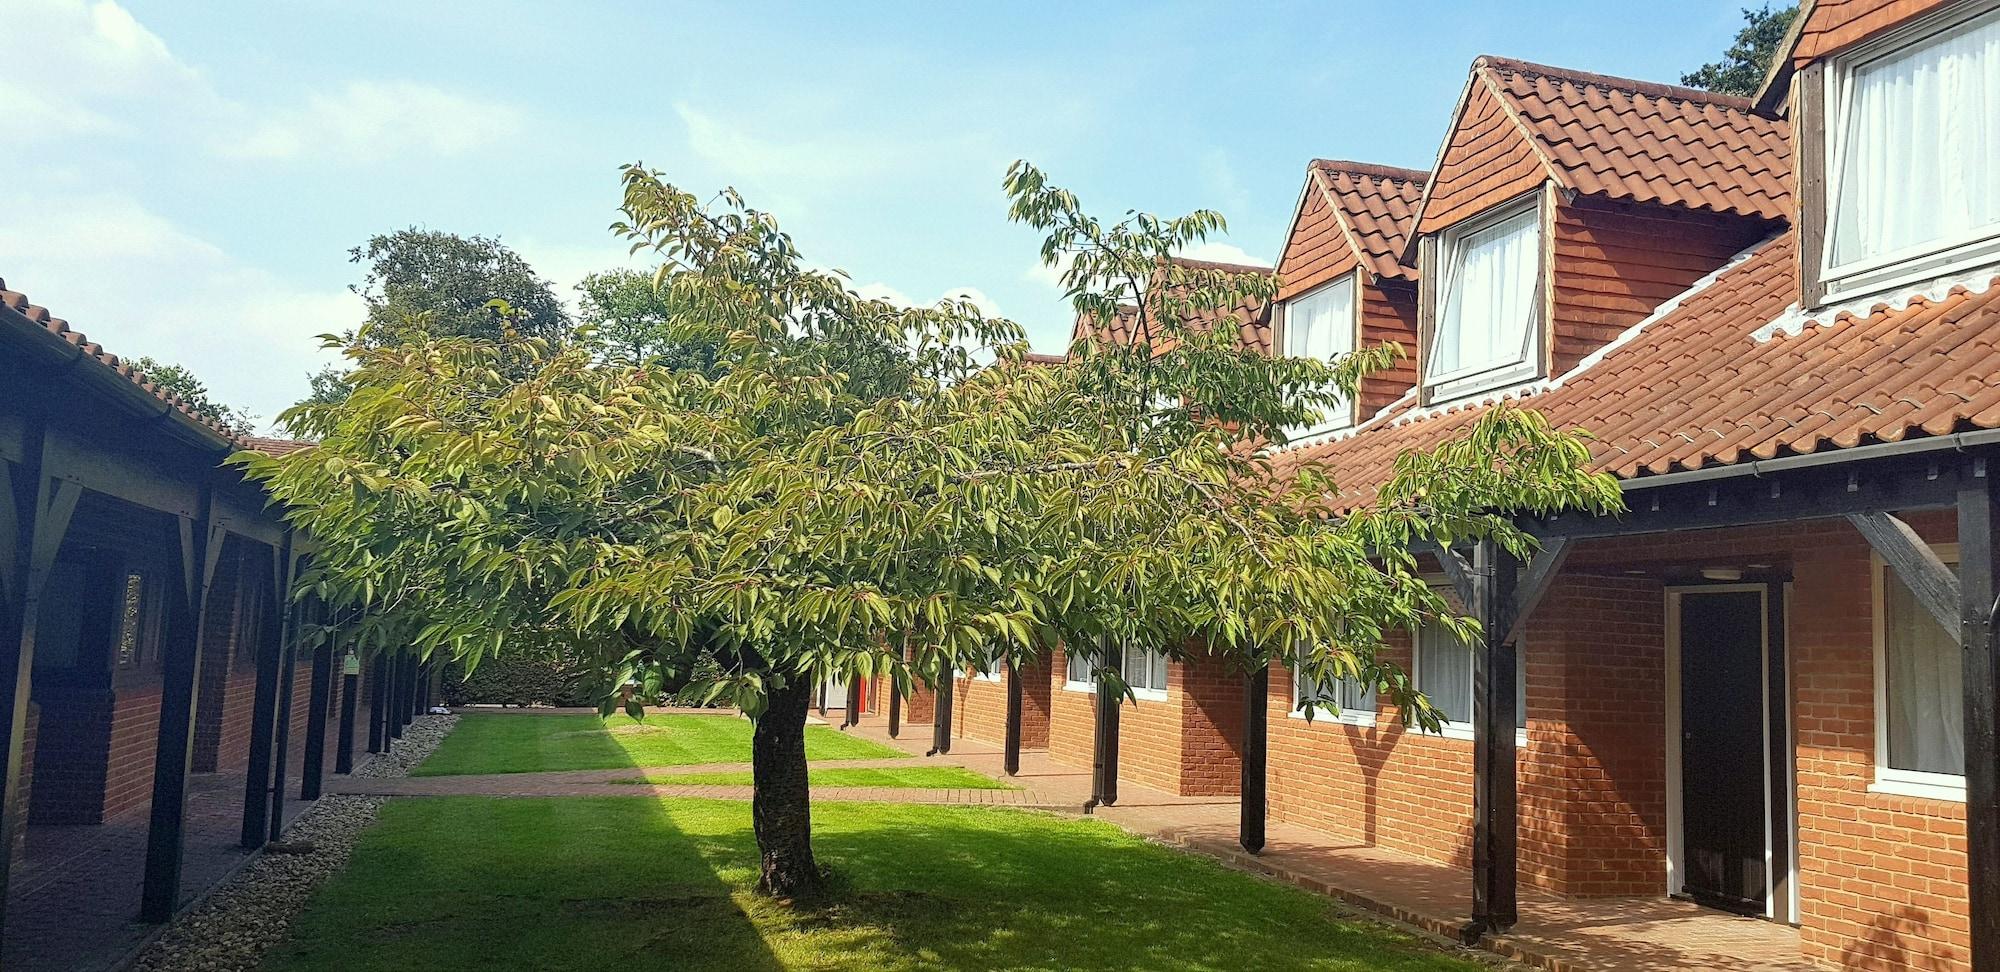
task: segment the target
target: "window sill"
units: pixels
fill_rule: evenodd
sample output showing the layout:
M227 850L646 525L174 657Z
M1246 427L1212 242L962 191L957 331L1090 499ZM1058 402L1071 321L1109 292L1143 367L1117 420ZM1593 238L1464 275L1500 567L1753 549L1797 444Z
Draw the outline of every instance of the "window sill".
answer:
M1065 680L1063 687L1063 691L1088 694L1095 694L1096 688L1095 683L1087 681L1082 682L1070 680Z
M971 680L980 682L999 683L1003 681L1003 677L997 673L992 674L976 673L971 676Z
M1133 688L1132 693L1135 699L1142 701L1156 701L1163 702L1168 700L1168 691L1161 689L1153 689Z
M1295 709L1288 713L1288 718L1319 724L1344 725L1373 729L1377 726L1377 714L1372 712L1343 711L1337 714L1327 713L1317 713L1309 721L1304 710Z
M1424 732L1423 734L1435 737L1471 742L1476 740L1475 727L1470 723L1451 722L1443 725L1440 732L1434 733ZM1517 728L1515 732L1515 740L1517 748L1524 747L1528 744L1528 734L1526 728Z
M1955 782L1934 782L1878 776L1867 788L1870 793L1965 803L1966 792L1963 780L1959 779Z

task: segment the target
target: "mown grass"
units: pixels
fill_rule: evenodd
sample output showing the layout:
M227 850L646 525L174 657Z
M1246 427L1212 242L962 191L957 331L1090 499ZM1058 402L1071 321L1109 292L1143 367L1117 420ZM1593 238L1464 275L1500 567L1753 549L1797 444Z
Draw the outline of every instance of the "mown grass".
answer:
M437 751L417 768L414 775L427 776L675 766L712 763L748 763L751 758L751 723L732 715L654 714L638 722L620 713L605 721L592 714L541 715L473 713L465 715ZM808 760L902 758L906 753L823 726L806 727Z
M784 906L753 894L757 863L747 803L688 799L453 797L393 800L361 841L348 868L324 886L265 967L282 972L427 969L814 970L1024 969L1047 970L1474 970L1480 966L1399 932L1338 914L1326 899L1136 839L1105 823L991 808L839 803L814 807L816 853L836 874L836 891L814 906Z
M965 768L954 766L912 766L883 768L833 767L809 769L809 784L814 787L877 787L935 789L1013 789L1017 788ZM655 773L619 783L670 785L721 785L748 786L752 784L752 773L745 771L712 773Z

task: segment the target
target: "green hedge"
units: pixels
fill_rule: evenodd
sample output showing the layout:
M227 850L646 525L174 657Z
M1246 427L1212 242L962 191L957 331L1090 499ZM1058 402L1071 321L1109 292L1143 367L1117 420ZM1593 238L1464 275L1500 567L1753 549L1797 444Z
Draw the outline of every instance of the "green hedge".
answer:
M454 663L447 671L442 685L446 704L453 706L476 704L519 706L542 705L571 707L596 705L589 676L576 664L564 658L522 652L503 652L497 656L484 658L468 677L460 664Z

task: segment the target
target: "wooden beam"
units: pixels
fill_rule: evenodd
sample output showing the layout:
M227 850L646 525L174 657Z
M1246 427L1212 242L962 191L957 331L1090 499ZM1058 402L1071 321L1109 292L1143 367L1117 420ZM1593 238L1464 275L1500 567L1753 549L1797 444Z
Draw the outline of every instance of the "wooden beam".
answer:
M1469 607L1474 601L1475 595L1472 567L1462 555L1444 545L1432 544L1432 551L1435 555L1443 572L1460 599L1461 604Z
M336 749L335 770L336 774L350 774L353 768L354 742L361 680L357 658L352 671L348 670L349 655L344 651L336 652L341 668L340 715Z
M323 633L313 650L303 770L300 791L300 800L316 800L321 792L325 767L326 731L330 713L334 661L332 640Z
M386 745L388 674L389 663L386 653L378 651L368 663L371 700L367 748L370 754L383 752Z
M176 465L154 457L105 448L93 441L59 429L51 429L47 441L52 467L50 475L143 508L187 519L199 517L212 520L205 483L213 466Z
M892 671L889 681L888 725L887 730L889 737L894 739L899 737L901 726L901 715L902 691Z
M1936 619L1940 627L1957 640L1962 609L1959 577L1907 523L1887 511L1849 513L1846 518L1866 538L1873 549L1907 586L1920 604Z
M1267 799L1268 720L1270 669L1268 664L1245 676L1245 728L1241 766L1239 830L1239 844L1250 854L1260 854L1266 845Z
M1020 670L1010 667L1004 672L1006 694L1005 723L1003 737L1003 771L1010 776L1019 776L1022 744L1023 689Z
M297 632L298 601L288 590L288 597L273 620L281 626L280 643L280 658L277 683L277 710L272 768L273 775L266 834L268 840L278 840L283 831L290 735L296 692Z
M6 514L0 571L7 579L0 586L0 732L4 732L0 773L0 936L4 936L12 853L12 837L29 810L20 788L27 713L31 698L38 597L32 569L32 552L39 532L53 528L42 516L47 488L44 473L43 424L38 420L28 424L21 433L18 468L0 461L5 495L0 510Z
M268 817L272 776L272 758L275 741L278 682L282 651L283 628L280 620L290 599L290 542L272 552L270 588L258 607L261 617L259 625L249 747L242 808L240 845L247 849L261 848L268 840Z
M177 516L181 545L181 589L176 597L168 597L163 645L162 690L145 869L142 886L140 921L158 924L171 919L178 907L183 858L187 781L191 768L201 662L200 644L206 600L203 582L211 533L211 506L204 494L200 517Z
M1516 686L1518 663L1514 642L1510 638L1519 574L1518 560L1491 540L1482 540L1476 548L1472 574L1474 596L1466 607L1481 623L1483 644L1476 658L1474 688L1475 759L1474 766L1473 913L1460 938L1470 944L1488 932L1510 928L1518 919L1517 895Z
M925 755L950 754L953 713L956 690L956 674L947 667L943 673L935 693L932 733L932 747Z
M2000 972L2000 739L2000 638L1996 638L1996 595L2000 595L2000 502L1996 501L1994 484L1987 482L1960 491L1958 503L1958 537L1960 557L1960 603L1959 626L1963 665L1963 718L1966 797L1967 867L1972 972Z
M1112 688L1106 676L1118 674L1122 663L1122 653L1101 642L1100 674L1097 678L1094 696L1093 775L1093 792L1084 809L1087 814L1099 806L1114 806L1118 798L1118 781L1122 699Z
M1544 542L1542 549L1537 551L1521 579L1514 598L1515 604L1507 636L1508 641L1518 644L1527 620L1541 600L1552 587L1555 579L1575 544L1569 537L1557 537Z

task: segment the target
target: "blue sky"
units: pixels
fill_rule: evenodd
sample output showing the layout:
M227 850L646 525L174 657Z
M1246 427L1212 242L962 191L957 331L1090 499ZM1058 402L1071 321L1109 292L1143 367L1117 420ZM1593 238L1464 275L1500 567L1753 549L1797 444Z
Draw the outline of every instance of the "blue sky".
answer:
M371 234L409 225L503 237L564 291L588 271L627 264L605 227L616 215L618 165L641 160L696 192L732 184L780 219L812 261L848 271L862 290L922 302L962 291L1027 326L1038 348L1060 351L1070 319L1029 231L1006 223L999 179L1014 158L1033 159L1099 213L1219 208L1232 231L1205 255L1275 260L1309 159L1320 156L1429 168L1472 57L1485 52L1664 82L1721 52L1740 23L1739 0L1672 3L1593 2L1274 4L885 4L448 3L0 0L0 30L16 55L0 63L0 277L121 355L149 354L193 367L222 399L271 417L304 392L306 374L324 360L311 337L358 321L347 250Z

